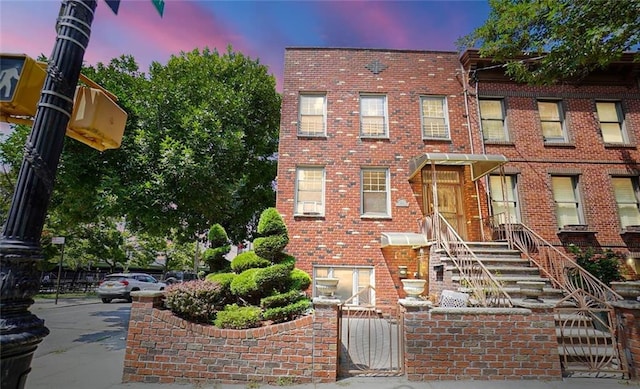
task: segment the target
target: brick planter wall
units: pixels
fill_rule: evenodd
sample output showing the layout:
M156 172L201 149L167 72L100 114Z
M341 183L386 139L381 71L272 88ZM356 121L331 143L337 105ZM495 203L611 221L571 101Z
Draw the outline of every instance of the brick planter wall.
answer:
M480 309L476 308L436 308L428 310L406 307L404 312L405 338L405 370L409 381L452 380L524 380L528 379L549 380L558 380L562 377L552 310L533 310L518 308L503 309L497 308Z
M249 382L276 383L285 378L288 383L335 382L337 369L337 306L333 304L316 305L315 314L290 322L246 330L227 330L208 325L195 324L174 316L171 311L159 309L162 304L162 294L141 292L135 294L130 317L122 382L168 383L190 384L212 382L227 383Z

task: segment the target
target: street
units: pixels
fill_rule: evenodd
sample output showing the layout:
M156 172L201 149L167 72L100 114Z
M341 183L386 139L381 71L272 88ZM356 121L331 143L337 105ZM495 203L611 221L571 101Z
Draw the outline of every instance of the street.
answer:
M121 383L122 371L128 322L130 313L131 304L117 301L110 304L103 304L96 298L91 299L60 299L56 306L53 300L38 300L31 308L31 312L45 320L45 325L51 332L36 349L32 363L32 370L27 379L26 389L63 388L86 388L105 389Z

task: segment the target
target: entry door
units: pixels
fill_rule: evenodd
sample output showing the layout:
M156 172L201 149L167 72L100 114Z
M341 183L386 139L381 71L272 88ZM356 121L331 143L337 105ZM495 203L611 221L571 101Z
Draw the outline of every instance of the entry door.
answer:
M449 223L453 227L463 240L467 240L466 233L466 222L462 198L462 182L463 172L462 168L436 166L436 173L438 198L438 209L440 213ZM423 189L426 214L433 214L434 202L432 179L432 172L430 167L426 167L422 172L423 180Z

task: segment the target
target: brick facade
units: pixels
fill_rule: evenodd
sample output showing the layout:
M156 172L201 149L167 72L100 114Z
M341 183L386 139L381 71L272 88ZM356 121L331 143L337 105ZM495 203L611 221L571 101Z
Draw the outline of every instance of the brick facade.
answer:
M598 249L610 248L630 257L640 257L640 233L621 229L611 178L619 176L637 178L640 173L638 143L640 136L640 86L638 80L639 65L624 59L612 70L581 81L547 86L520 85L508 80L473 51L460 55L450 52L324 48L290 48L286 50L279 148L276 205L289 229L290 242L286 250L297 258L297 266L312 274L315 267L372 269L376 305L392 305L402 296L397 265L408 261L411 276L419 247L408 245L393 249L381 249L381 234L387 232L420 233L419 222L425 214L425 189L422 174L409 171L409 161L426 153L503 155L508 159L504 172L515 176L517 183L517 206L523 222L552 244L559 246L573 243ZM488 228L491 211L486 177L472 182L469 165L461 165L461 199L467 240L489 240ZM559 231L551 185L551 175L577 176L580 208L587 232ZM361 171L367 168L383 168L389 171L390 214L386 217L369 217L361 213L362 192ZM323 213L311 215L296 214L296 169L303 167L323 168ZM380 138L361 137L361 94L385 95L387 107L388 136ZM421 96L445 97L450 138L445 140L424 139L422 132ZM504 102L508 141L495 142L483 141L477 99L498 98ZM628 141L623 144L604 144L596 113L595 100L619 102L622 109ZM320 136L301 136L298 132L301 93L325 96L326 132ZM567 135L566 143L544 143L537 102L540 98L561 103ZM630 268L639 266L632 262Z
M407 308L404 317L406 345L405 363L406 375L412 381L463 380L560 380L562 376L555 328L552 310L506 309L455 309L439 308L428 310Z

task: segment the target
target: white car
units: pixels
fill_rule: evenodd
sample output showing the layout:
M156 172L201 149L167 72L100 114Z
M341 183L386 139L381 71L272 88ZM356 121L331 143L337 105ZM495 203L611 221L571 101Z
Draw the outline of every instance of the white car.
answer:
M105 277L100 283L96 290L98 297L105 303L109 303L114 299L124 299L130 302L132 301L130 293L133 291L140 291L144 290L159 291L165 289L166 284L159 281L151 275L143 273L114 273Z

